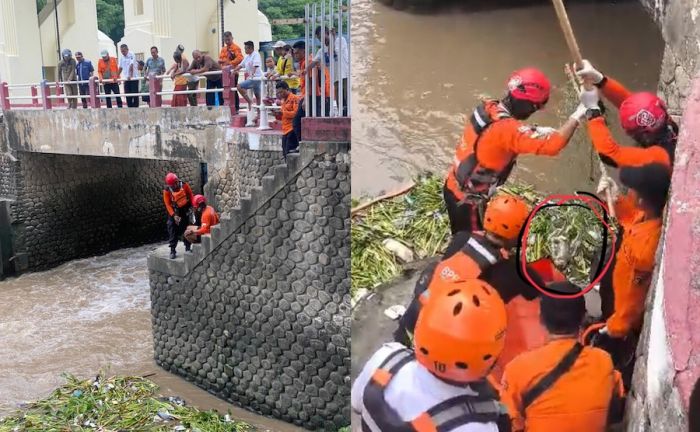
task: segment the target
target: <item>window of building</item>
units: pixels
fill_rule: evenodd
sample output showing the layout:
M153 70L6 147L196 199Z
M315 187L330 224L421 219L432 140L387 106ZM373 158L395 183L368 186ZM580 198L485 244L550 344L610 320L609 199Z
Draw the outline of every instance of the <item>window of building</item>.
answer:
M143 4L143 0L135 0L134 2L134 6L135 12L134 10L134 15L139 16L139 15L143 15L144 11L142 10L144 9Z

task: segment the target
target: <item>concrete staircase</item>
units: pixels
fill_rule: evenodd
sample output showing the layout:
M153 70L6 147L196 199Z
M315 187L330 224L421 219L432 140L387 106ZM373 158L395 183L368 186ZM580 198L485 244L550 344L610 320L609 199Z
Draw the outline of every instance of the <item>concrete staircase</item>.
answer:
M183 277L187 275L220 245L224 240L237 231L240 226L256 214L258 210L270 200L289 183L293 181L305 167L309 165L319 151L324 151L311 146L300 146L300 153L288 155L286 161L273 167L273 175L266 175L261 178L261 186L253 187L249 196L241 196L238 205L227 214L221 215L219 224L213 227L210 234L201 236L201 243L192 245L192 253L185 253L183 244L179 242L177 250L178 255L175 260L169 258L170 249L168 245L161 246L152 252L148 258L148 265L149 269L169 274L175 277Z

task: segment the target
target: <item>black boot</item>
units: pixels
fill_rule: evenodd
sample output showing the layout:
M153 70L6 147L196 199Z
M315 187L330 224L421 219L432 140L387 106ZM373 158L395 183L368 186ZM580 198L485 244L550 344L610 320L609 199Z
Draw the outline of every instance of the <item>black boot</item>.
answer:
M176 257L176 253L175 249L171 249L170 255L170 259L175 259Z

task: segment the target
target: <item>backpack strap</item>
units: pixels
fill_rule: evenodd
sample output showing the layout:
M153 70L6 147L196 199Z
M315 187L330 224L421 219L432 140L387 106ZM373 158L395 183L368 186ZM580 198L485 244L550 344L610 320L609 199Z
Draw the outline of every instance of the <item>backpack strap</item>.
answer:
M525 410L540 396L557 382L565 373L569 371L576 361L583 350L583 345L577 341L574 345L564 356L559 363L536 384L523 394L522 399L522 406L521 411L524 415Z

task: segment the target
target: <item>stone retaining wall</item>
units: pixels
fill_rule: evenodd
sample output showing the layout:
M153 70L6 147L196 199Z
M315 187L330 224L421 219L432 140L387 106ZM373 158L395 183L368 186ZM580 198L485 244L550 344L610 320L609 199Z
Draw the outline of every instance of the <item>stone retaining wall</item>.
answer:
M700 375L700 336L698 322L700 315L700 285L697 281L700 273L700 261L696 252L700 246L700 197L697 174L700 168L700 76L694 80L692 92L688 98L683 117L681 132L676 152L676 159L665 225L665 232L660 248L657 270L647 304L644 326L638 350L632 387L628 400L627 431L634 432L687 431L688 400L694 384Z
M289 157L292 168L278 165L262 179L261 186L232 210L206 242L212 249L184 273L169 267L176 264L152 255L149 260L156 363L165 369L182 376L222 398L251 410L311 429L334 432L350 423L350 220L350 163L347 145L328 145L326 150L317 150L311 145L303 146L301 154ZM256 155L249 149L241 152L241 161L258 161L258 171L265 171L273 155ZM215 188L222 194L234 186L244 190L246 183L235 178ZM242 170L236 176L246 176L249 172Z
M44 269L74 259L104 253L113 250L161 240L166 237L165 212L162 200L162 187L165 174L171 170L190 182L196 191L201 191L200 169L198 162L175 162L97 157L57 155L17 152L14 156L7 153L0 156L0 200L11 201L10 214L13 260L16 271Z

